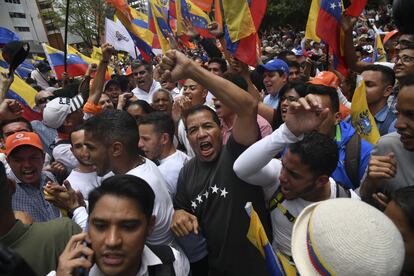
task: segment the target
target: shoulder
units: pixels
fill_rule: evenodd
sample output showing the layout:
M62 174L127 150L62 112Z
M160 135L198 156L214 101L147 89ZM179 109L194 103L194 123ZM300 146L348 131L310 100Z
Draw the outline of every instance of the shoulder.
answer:
M55 219L45 222L34 223L33 225L33 229L38 229L40 230L44 229L45 233L46 234L51 238L56 238L60 239L65 238L69 239L72 235L77 234L81 232L81 229L78 224L77 224L70 219L66 217L62 218L59 218Z

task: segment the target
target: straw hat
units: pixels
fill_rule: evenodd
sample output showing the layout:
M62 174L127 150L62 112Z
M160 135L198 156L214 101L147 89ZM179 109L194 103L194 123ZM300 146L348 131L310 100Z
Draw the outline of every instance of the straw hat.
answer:
M404 244L400 233L392 221L381 212L368 204L354 199L341 198L319 202L311 205L304 209L297 219L293 229L292 238L292 254L299 273L304 276L309 275L384 275L391 276L400 274L404 260Z

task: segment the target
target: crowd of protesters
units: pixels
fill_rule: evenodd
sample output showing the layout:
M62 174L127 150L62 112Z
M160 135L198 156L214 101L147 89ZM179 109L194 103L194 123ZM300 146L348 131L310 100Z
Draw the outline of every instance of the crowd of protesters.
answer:
M251 204L260 219L283 272L287 275L412 275L414 271L414 160L414 35L399 33L393 24L390 6L384 6L375 11L367 10L358 18L343 16L341 26L344 32L345 57L350 73L342 76L335 68L324 43L305 39L305 32L288 26L262 32L262 51L256 69L241 62L226 52L222 31L216 23L209 29L217 39L204 39L190 26L186 25L186 34L194 46L191 50L172 44L175 49L153 59L152 63L139 59L121 62L116 59L113 45L103 44L100 64L90 64L84 77L72 79L65 76L63 82L54 80L47 62L40 62L27 81L38 90L34 110L41 115L39 120L26 120L19 102L4 97L14 79L5 73L1 74L0 132L2 144L0 171L0 274L11 275L130 275L269 275L263 253L247 237L251 221L244 206ZM367 104L381 136L375 145L361 138L351 123L350 109L354 91L360 79L365 80ZM381 33L387 60L379 63L374 43L376 33ZM116 68L109 80L106 73L109 65Z

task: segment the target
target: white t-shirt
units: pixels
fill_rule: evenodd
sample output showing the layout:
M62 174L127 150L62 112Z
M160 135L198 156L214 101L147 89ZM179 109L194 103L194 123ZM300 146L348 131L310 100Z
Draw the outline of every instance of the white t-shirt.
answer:
M96 172L84 173L75 170L74 168L69 175L66 180L68 180L74 190L80 191L85 199L87 199L89 194L91 190L100 186L101 182L101 178L97 176Z
M154 232L147 238L147 243L154 245L164 244L165 245L170 245L174 238L170 228L172 221L172 216L174 211L172 201L167 188L167 185L161 173L156 165L149 159L145 158L145 162L125 174L134 175L143 179L150 185L154 192L155 196L153 215L156 217Z
M153 80L152 84L148 92L145 91L137 87L132 90L132 93L140 100L144 100L148 102L148 103L152 103L153 94L159 89L161 88L161 84L158 82L154 80Z
M174 198L176 191L178 177L181 169L186 162L190 159L186 154L178 150L177 149L175 153L161 160L159 160L160 164L158 167L164 178L167 184L167 187L172 198Z
M183 144L187 152L187 155L191 158L195 157L195 154L187 137L187 132L186 134L185 126L182 119L181 121L180 119L178 126L178 139L181 144Z
M281 161L274 158L275 153L280 152L289 144L302 140L303 136L297 137L291 132L285 124L283 124L270 135L265 137L252 145L241 154L236 161L233 168L238 177L250 184L261 186L263 189L266 202L269 201L280 185L279 177L282 167ZM271 217L273 233L273 241L272 245L275 250L278 250L287 255L291 256L291 239L293 224L276 208L271 213ZM281 204L296 218L304 208L312 203L299 198L294 200L285 200ZM331 193L330 198L336 198L336 184L334 180L330 178ZM359 199L358 195L354 192L350 190L352 198Z
M272 247L276 250L280 250L284 255L292 256L291 249L291 239L294 223L290 222L282 212L277 208L271 211L271 220L273 232L273 238ZM297 218L303 209L314 202L308 201L301 198L298 198L293 200L286 200L281 203L289 212L292 215ZM336 182L330 177L330 183L331 193L329 199L335 199L337 191ZM352 190L350 190L351 198L356 199L360 199L356 193ZM266 194L267 199L273 195Z

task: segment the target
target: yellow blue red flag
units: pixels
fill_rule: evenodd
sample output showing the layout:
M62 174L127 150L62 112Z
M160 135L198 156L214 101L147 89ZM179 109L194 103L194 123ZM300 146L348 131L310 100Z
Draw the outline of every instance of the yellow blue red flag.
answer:
M135 44L138 48L142 56L145 60L150 61L154 55L152 51L153 48L157 48L156 41L155 37L153 33L149 28L149 18L148 14L146 14L130 7L126 0L107 0L107 3L111 4L116 10L116 16L122 23L128 31Z
M182 20L187 20L191 22L192 25L200 35L207 38L211 38L213 37L208 30L208 26L211 22L211 21L207 14L191 0L176 0L175 3L177 18L177 34L180 35L182 34L184 24Z
M229 0L221 0L221 2L224 13L226 24L223 25L225 35L227 50L237 59L252 66L256 66L256 58L258 46L260 42L258 36L258 30L266 10L267 2L266 0L239 0L235 1ZM243 25L240 23L242 19L231 18L231 17L235 16L241 17L245 16L252 20L245 29ZM234 8L239 12L231 11L226 11L225 4L228 10L230 7ZM228 24L229 19L234 22L231 30ZM251 32L251 22L255 30L256 31ZM235 28L240 28L239 30L234 33ZM247 2L249 11L246 10L246 4ZM244 37L236 41L233 40L241 37ZM237 5L234 3L240 3ZM230 19L228 17L230 14Z
M62 79L62 75L64 72L64 52L61 51L50 46L44 43L42 45L47 58L51 67L55 74L58 79ZM78 55L68 51L67 58L67 72L69 77L81 76L85 74L89 64Z
M376 144L379 138L380 138L380 134L378 129L374 118L370 112L368 106L366 96L366 88L364 80L361 81L355 91L352 99L351 112L352 124L355 129L360 136L372 144Z
M248 240L258 249L265 260L269 274L269 275L274 276L280 276L284 275L283 270L279 261L267 237L266 233L258 215L252 206L251 202L248 202L245 207L246 211L250 218L250 224L247 235Z
M158 0L149 0L148 5L149 3L149 19L150 29L155 29L163 54L171 48L168 41L168 38L174 37L173 33L168 22L168 10L166 6Z
M14 74L14 80L9 90L6 94L7 98L15 99L21 103L24 111L23 117L30 121L35 120L41 120L41 114L32 110L35 105L35 96L38 92L28 84L21 78L16 74ZM8 72L8 66L0 53L0 72Z

